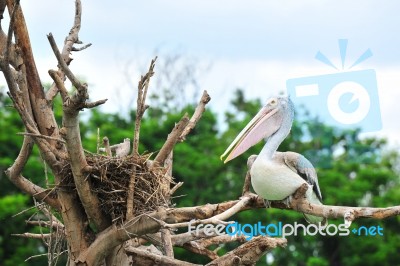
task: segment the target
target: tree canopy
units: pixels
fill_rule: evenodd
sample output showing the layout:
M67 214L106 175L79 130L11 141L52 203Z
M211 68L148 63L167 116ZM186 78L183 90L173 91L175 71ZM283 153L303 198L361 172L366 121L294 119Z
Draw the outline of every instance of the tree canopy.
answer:
M388 147L385 140L376 138L359 139L359 131L345 131L322 124L316 117L297 117L289 136L280 147L281 151L295 151L304 155L317 167L324 204L338 205L383 207L395 205L400 201L400 189L398 168L399 154ZM173 175L176 181L184 182L172 202L179 207L192 206L209 203L216 203L240 197L246 170L247 157L260 151L262 144L254 147L244 155L225 165L220 161L219 156L236 135L259 109L263 101L245 99L242 90L236 90L229 110L225 114L225 127L217 120L218 114L211 110L207 110L193 131L191 137L176 146L174 153L174 162ZM398 233L399 216L380 221L365 219L354 221L351 228L378 225L384 229L384 236L360 236L351 234L347 236L289 236L287 249L275 249L256 265L394 265L399 261L400 237ZM11 101L5 96L4 89L0 95L0 126L8 132L0 134L0 177L2 182L0 204L0 259L3 265L42 265L47 261L45 257L33 258L27 262L23 262L27 257L46 252L46 247L37 240L10 236L12 234L25 232L30 229L40 230L24 223L35 212L30 208L33 199L20 193L7 179L3 173L15 158L22 142L22 137L15 134L23 131L23 126L15 110L10 107ZM92 152L96 151L98 127L101 136L108 136L111 142L117 143L132 135L132 128L135 118L135 111L125 115L117 113L107 113L94 109L81 122L81 131L84 148ZM180 110L158 110L156 106L151 106L142 123L142 131L139 152L144 153L160 150L166 135L185 111L193 112L193 106L188 106ZM243 223L295 223L306 223L301 215L293 210L262 209L243 212L233 217ZM25 174L44 183L45 165L36 151L35 156L31 158ZM200 256L194 256L183 249L175 248L176 258L198 263L207 263L208 258ZM232 247L228 244L220 250L221 254ZM344 220L330 220L329 223L342 224ZM48 182L52 182L51 172L47 170Z

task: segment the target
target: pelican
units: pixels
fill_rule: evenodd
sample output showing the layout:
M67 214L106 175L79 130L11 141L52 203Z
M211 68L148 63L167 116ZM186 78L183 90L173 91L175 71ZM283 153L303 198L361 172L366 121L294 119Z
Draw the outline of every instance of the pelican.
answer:
M289 97L276 97L268 99L267 103L239 134L227 149L221 157L221 161L227 155L228 155L224 162L225 163L237 157L265 138L266 143L252 165L250 170L252 186L255 192L266 200L290 200L290 197L302 184L307 183L309 188L306 194L308 201L314 204L321 204L322 197L318 182L318 178L315 170L310 161L300 154L293 152L276 152L279 146L289 133L292 126L294 115L294 107L292 102ZM326 224L326 218L303 214L308 222L322 225Z

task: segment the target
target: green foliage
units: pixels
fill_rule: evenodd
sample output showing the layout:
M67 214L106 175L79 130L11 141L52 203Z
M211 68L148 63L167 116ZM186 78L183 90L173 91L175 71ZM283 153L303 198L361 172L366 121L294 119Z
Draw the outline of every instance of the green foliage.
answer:
M316 119L308 116L297 118L290 135L280 147L281 151L291 150L302 154L312 161L317 168L324 204L381 207L397 205L400 200L400 187L398 173L399 153L388 150L385 140L373 138L360 140L358 131L344 131L324 125ZM225 115L225 126L217 122L217 113L207 110L200 121L185 142L178 144L174 151L174 161L173 174L176 181L183 181L184 185L178 190L173 201L179 207L219 202L240 198L246 167L246 162L249 155L259 153L264 143L257 145L241 156L225 165L218 158L243 127L258 111L261 105L259 100L246 100L242 91L237 90L229 110ZM276 249L266 258L262 258L258 265L396 265L399 260L400 238L398 232L399 216L381 221L363 219L354 223L351 227L377 225L384 227L384 236L357 236L351 234L347 237L333 236L306 236L288 237L288 247L284 249ZM31 242L24 239L10 238L9 234L23 232L29 230L24 223L25 215L14 217L9 216L32 204L30 199L20 195L2 173L15 160L23 138L14 134L24 130L14 109L4 107L10 102L3 97L0 101L0 126L3 134L0 134L0 176L1 180L0 221L1 234L0 251L0 261L11 261L7 265L24 265L19 260L38 253L39 242ZM106 135L112 144L119 143L125 138L133 138L135 111L126 116L104 113L95 109L84 116L80 125L85 149L95 152L97 145L97 129L100 129L100 139ZM158 152L170 131L185 112L193 113L193 107L187 107L182 110L171 110L167 115L160 109L149 109L142 123L140 152ZM271 209L244 211L233 218L242 223L255 223L260 221L264 224L281 222L286 223L305 223L302 215L294 211ZM26 168L25 175L44 186L44 175L42 163L35 150L34 155ZM198 263L207 263L207 258L196 256L179 248L175 248L176 257ZM57 122L61 120L60 105L56 103ZM221 254L235 246L230 244L225 246L220 250ZM330 220L337 225L343 221ZM11 250L8 244L14 241Z
M14 217L13 216L28 208L30 201L28 196L20 194L13 195L8 195L0 198L0 260L4 266L25 265L44 265L48 263L46 257L40 257L29 262L24 261L29 257L44 252L45 250L42 244L36 240L11 236L11 234L22 233L33 230L32 227L25 225L25 219L26 215L32 215L33 211L31 210L26 213L18 215Z

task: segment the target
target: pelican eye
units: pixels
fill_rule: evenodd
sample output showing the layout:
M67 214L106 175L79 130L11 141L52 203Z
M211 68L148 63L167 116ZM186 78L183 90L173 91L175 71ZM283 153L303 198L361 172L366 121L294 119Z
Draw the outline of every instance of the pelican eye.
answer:
M275 99L271 99L269 103L270 105L275 106L277 104L277 100Z

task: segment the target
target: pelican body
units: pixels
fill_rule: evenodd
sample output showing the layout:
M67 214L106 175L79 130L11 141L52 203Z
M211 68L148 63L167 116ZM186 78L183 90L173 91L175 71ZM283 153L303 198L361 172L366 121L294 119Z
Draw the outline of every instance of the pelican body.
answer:
M221 157L221 159L229 153L225 161L225 163L235 158L240 155L263 139L267 142L252 165L250 170L252 186L255 192L260 196L267 200L283 200L291 196L302 184L307 183L309 188L306 194L307 199L312 203L317 204L321 204L322 198L318 183L317 173L311 163L303 155L293 152L277 152L278 147L290 132L294 116L294 107L289 97L276 97L268 100L267 103L239 134ZM306 220L313 223L326 223L326 219L310 215L305 214Z

